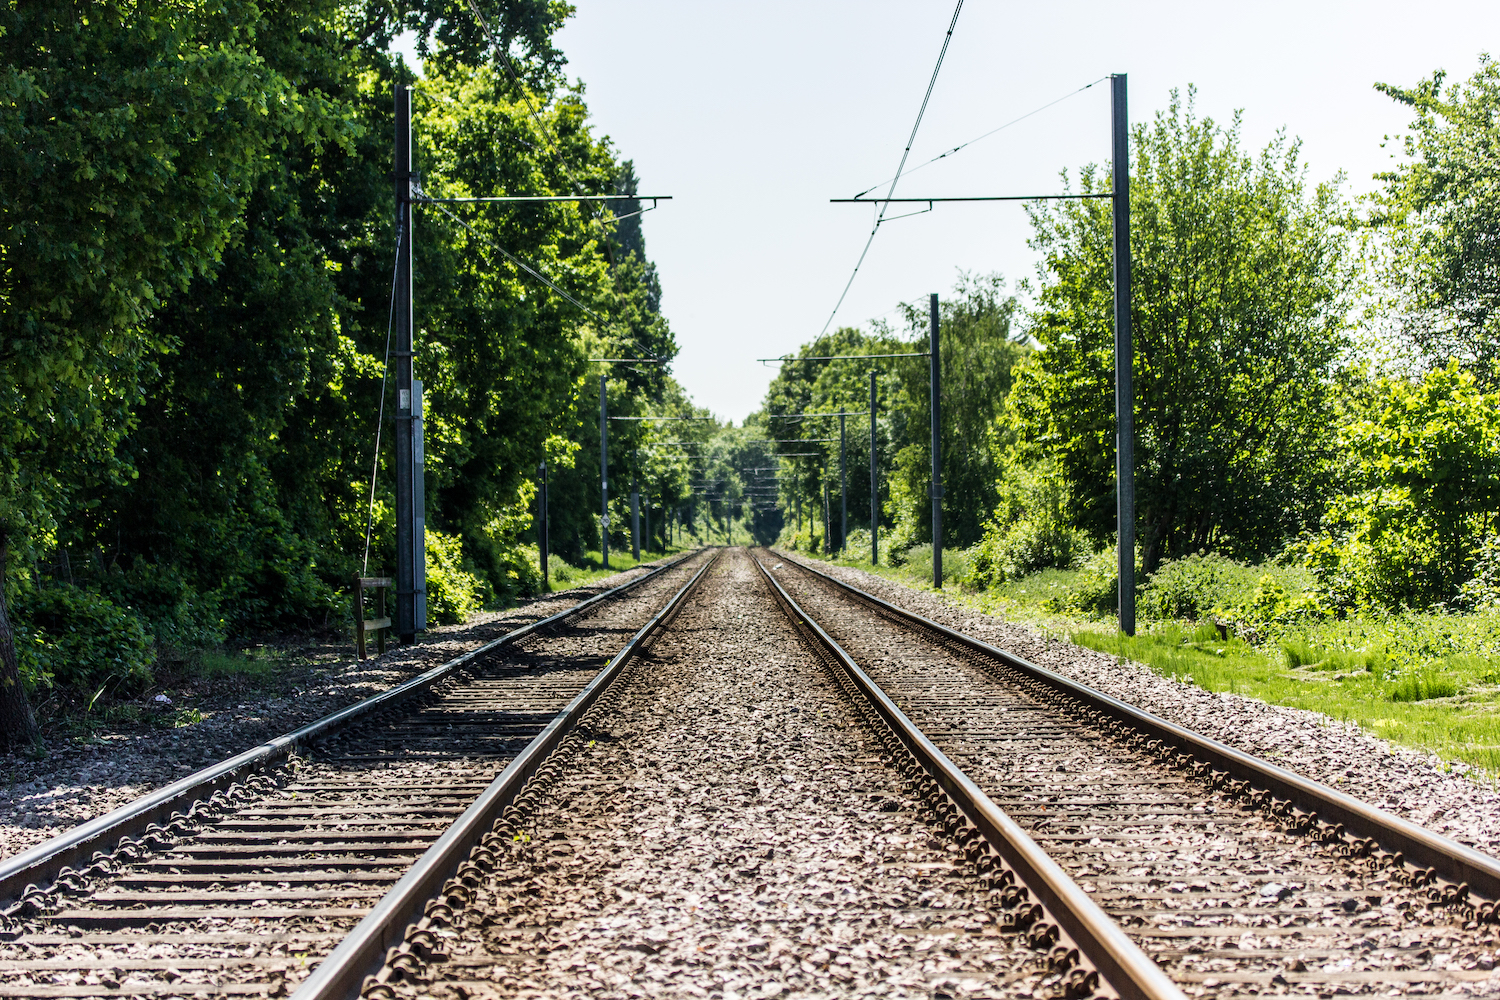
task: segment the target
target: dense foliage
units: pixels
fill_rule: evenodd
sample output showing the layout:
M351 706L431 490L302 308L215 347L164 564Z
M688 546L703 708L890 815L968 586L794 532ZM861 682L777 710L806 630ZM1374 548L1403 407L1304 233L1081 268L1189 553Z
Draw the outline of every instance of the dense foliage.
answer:
M530 0L389 5L335 0L288 6L211 0L153 4L108 0L81 8L69 3L8 4L0 12L0 172L0 362L8 395L0 423L0 548L21 656L0 600L0 679L7 737L35 735L18 688L56 688L80 705L108 678L121 692L148 679L153 656L267 628L345 625L349 574L391 566L390 434L374 446L388 361L387 329L395 238L390 182L393 93L398 82L416 83L414 163L430 196L634 192L634 171L592 133L580 94L566 83L552 36L572 8ZM433 619L448 622L538 586L535 558L527 555L537 464L547 460L562 501L553 544L573 555L598 546L596 476L572 464L598 436L590 356L642 357L668 363L676 351L637 222L617 231L611 218L627 209L566 203L417 209L416 374L425 381L429 575ZM608 372L617 413L684 404L663 364ZM644 428L614 428L615 477L633 475ZM414 31L427 61L420 79L389 52L397 32ZM519 259L562 288L582 309L523 271ZM85 634L103 659L70 647Z

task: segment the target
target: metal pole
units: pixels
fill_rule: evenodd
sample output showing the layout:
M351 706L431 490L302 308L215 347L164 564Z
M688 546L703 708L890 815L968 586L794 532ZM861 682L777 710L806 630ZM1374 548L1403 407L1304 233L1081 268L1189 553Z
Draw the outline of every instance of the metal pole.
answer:
M935 292L930 295L930 412L931 434L931 483L930 488L932 508L933 582L934 589L941 589L943 585L942 562L942 496L940 419L939 299Z
M608 469L607 433L608 420L607 407L607 376L601 373L600 380L600 439L601 473L601 551L603 568L610 569L609 554Z
M632 553L633 560L638 563L640 559L640 526L638 481L634 481L631 496L631 519Z
M832 554L830 534L830 515L829 486L825 469L823 477L823 502L824 554Z
M547 464L544 460L537 469L540 478L539 499L540 516L539 521L539 564L543 581L543 591L550 589L549 576L549 540Z
M398 234L395 288L393 346L397 400L395 418L396 486L396 580L395 631L402 643L413 643L416 632L425 631L425 531L423 505L420 383L413 380L413 304L411 118L411 88L399 85L395 91L394 180Z
M841 507L841 527L839 551L843 553L847 547L848 517L846 459L846 415L841 412L839 416L840 426L840 485Z
M1135 585L1135 490L1133 448L1133 347L1131 301L1130 207L1128 141L1127 74L1114 74L1111 79L1113 132L1112 167L1114 302L1117 444L1118 591L1120 632L1133 636L1136 630Z
M651 543L652 539L650 523L650 517L651 501L649 493L649 482L643 509L644 525L644 530L643 534L645 550L649 558L651 550Z
M872 369L869 373L870 398L869 403L870 429L870 511L871 561L872 565L878 565L878 514L879 510L878 491L878 471L876 401L876 372Z

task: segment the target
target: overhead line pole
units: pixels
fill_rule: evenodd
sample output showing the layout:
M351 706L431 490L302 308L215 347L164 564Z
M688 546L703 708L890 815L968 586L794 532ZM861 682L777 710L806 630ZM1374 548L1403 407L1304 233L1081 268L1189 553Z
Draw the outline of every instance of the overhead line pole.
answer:
M931 434L931 481L930 488L932 508L933 564L933 587L940 590L943 585L942 560L942 499L943 493L941 472L940 408L939 303L937 292L930 295L930 412Z
M878 474L876 398L876 389L877 383L876 372L872 369L869 374L870 401L869 405L870 425L870 509L871 561L872 565L878 565Z
M1110 192L1068 193L1016 196L832 198L831 203L887 205L893 203L918 203L961 202L1112 199L1115 357L1115 401L1117 429L1116 463L1118 578L1118 617L1120 631L1131 636L1136 631L1135 574L1136 501L1134 455L1133 337L1131 312L1132 294L1131 286L1129 156L1127 73L1111 74L1112 171ZM937 395L938 373L936 299L934 295L932 366L934 427L933 434L933 497L935 586L941 586L939 568L941 559L940 516L941 484L938 478ZM815 360L784 358L775 361Z
M839 442L840 446L840 488L841 510L841 526L839 552L844 552L847 548L848 516L847 488L846 449L846 434L845 417L841 414L839 418L840 428Z
M607 432L608 425L607 400L607 374L601 372L600 379L600 451L601 485L601 552L603 568L610 569L609 556L608 467Z
M393 306L393 351L397 397L395 417L396 583L395 632L403 644L414 643L416 634L426 630L425 557L425 531L421 383L413 379L413 236L411 138L411 87L398 85L395 91L394 179L398 233L395 291Z
M1120 631L1133 636L1136 630L1135 585L1135 493L1133 446L1133 347L1131 305L1130 207L1128 141L1127 74L1114 74L1111 79L1112 111L1112 176L1114 303L1117 442L1118 619Z
M539 485L539 530L538 534L539 552L539 566L542 578L544 592L550 589L549 576L549 555L548 486L548 469L545 459L538 467Z

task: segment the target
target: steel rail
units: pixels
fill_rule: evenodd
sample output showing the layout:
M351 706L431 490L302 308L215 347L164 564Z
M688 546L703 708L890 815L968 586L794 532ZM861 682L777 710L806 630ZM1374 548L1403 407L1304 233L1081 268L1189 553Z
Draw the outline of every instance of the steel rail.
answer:
M423 692L461 668L498 649L644 583L696 554L695 549L637 578L593 596L562 611L519 628L462 655L430 669L397 686L339 710L298 729L198 771L12 857L0 863L0 900L18 899L28 883L44 884L53 881L64 867L76 867L89 861L93 851L102 849L114 838L139 835L153 824L168 821L174 809L186 808L194 801L232 783L235 779L292 753L296 749L370 714Z
M1262 788L1354 836L1374 840L1382 849L1401 856L1402 861L1420 868L1432 869L1437 876L1467 887L1472 894L1500 901L1500 859L1487 855L1308 777L1287 770L1258 757L1181 726L1035 664L1015 654L888 602L779 551L779 557L883 610L1023 672L1085 705L1255 786Z
M804 623L834 658L897 737L956 804L1064 930L1096 970L1123 1000L1186 1000L1182 990L1124 932L1043 849L917 727L853 659L814 619L797 604L761 561L754 560L792 621Z
M639 648L681 605L722 553L722 549L714 553L657 614L637 632L621 650L506 768L408 871L295 991L292 1000L330 1000L357 996L365 976L379 970L388 949L402 941L408 923L419 915L426 902L435 896L526 783L613 682Z

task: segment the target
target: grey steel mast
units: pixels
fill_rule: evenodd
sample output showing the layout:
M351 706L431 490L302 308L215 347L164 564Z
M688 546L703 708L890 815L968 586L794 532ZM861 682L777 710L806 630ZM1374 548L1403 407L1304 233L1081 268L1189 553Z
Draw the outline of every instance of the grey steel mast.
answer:
M398 232L392 348L397 396L395 419L396 580L395 631L401 642L411 644L426 625L424 496L421 383L413 379L413 173L411 167L411 87L398 85L395 90L394 182Z
M929 349L930 375L931 476L932 530L933 560L933 587L940 590L943 585L942 560L942 499L943 493L941 471L940 412L939 300L938 294L932 293L930 297L930 345Z
M1128 144L1127 74L1113 74L1112 79L1112 188L1115 353L1115 401L1117 425L1118 621L1120 632L1134 636L1136 629L1135 586L1135 494L1133 447L1133 348L1131 302L1130 205Z

